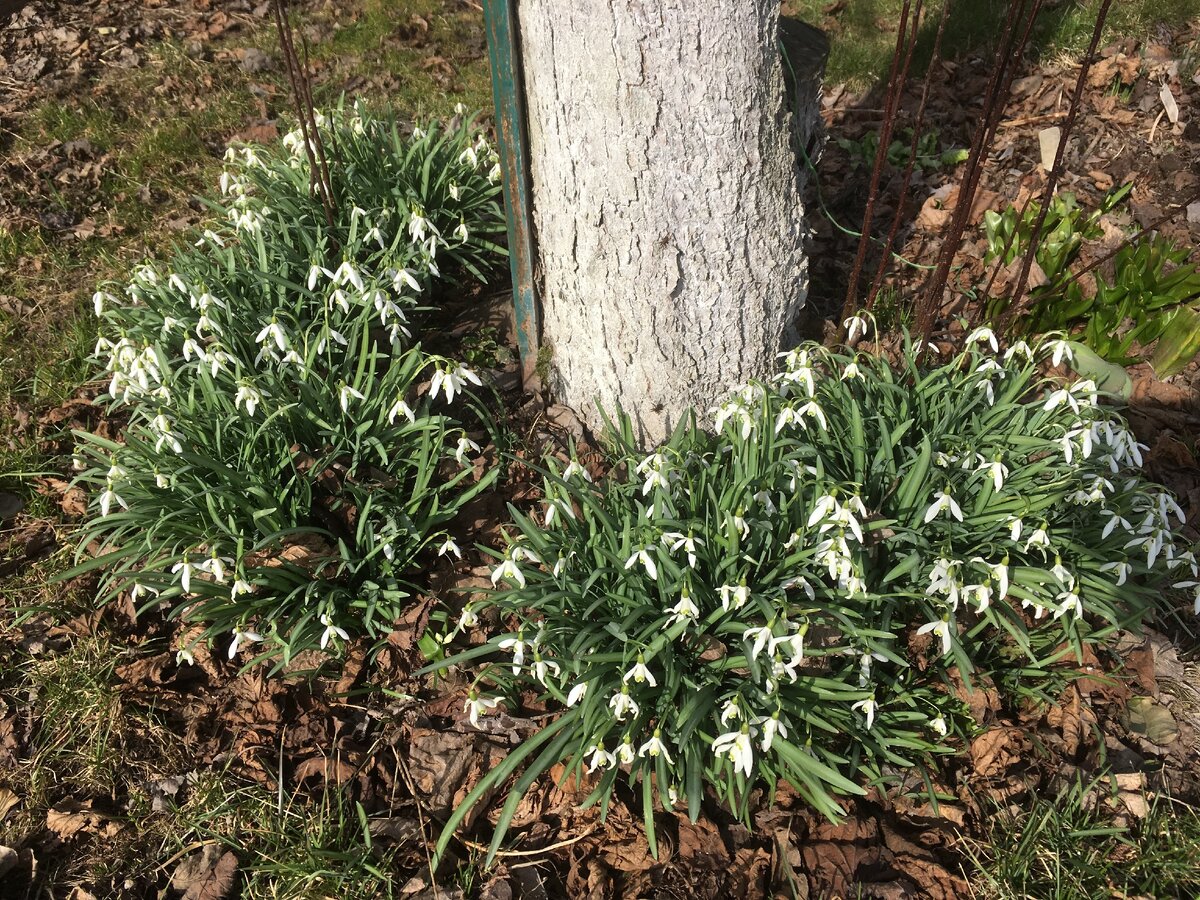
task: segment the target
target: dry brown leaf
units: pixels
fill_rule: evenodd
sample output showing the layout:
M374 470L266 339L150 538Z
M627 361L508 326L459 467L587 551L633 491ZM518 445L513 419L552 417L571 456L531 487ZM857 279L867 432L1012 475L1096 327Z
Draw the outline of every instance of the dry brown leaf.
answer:
M972 740L970 747L970 753L976 776L985 778L997 775L1020 760L1024 735L1021 729L1011 726L1000 726L985 732Z
M91 800L82 805L75 801L65 801L56 808L47 811L46 820L46 827L64 841L69 840L83 830L96 828L106 817L91 808Z
M182 900L224 900L232 894L235 888L238 865L237 856L231 851L223 852L218 844L208 844L200 851L183 860L172 875L171 886L174 890L182 892Z

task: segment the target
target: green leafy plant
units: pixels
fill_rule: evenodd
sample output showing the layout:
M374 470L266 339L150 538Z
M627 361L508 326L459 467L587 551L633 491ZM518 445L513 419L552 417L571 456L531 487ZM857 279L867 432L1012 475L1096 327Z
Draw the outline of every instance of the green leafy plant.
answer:
M1177 543L1175 502L1138 476L1142 448L1086 381L1068 386L1039 378L1035 357L1070 352L1064 341L1035 352L1021 343L1000 360L977 349L996 338L981 328L952 362L927 369L908 345L895 368L880 356L842 354L809 344L787 355L784 371L770 382L747 384L717 411L712 433L686 414L667 443L648 455L636 451L627 419L614 428L610 475L596 484L578 461L546 463L542 514L511 511L515 527L491 576L496 589L462 610L458 628L473 625L485 609L498 614L506 632L438 663L437 668L484 659L465 706L473 721L507 697L529 690L564 704L563 713L488 774L448 822L439 853L471 804L525 765L502 812L491 846L495 853L521 795L541 772L561 760L575 776L599 772L587 802L606 805L618 778L640 791L652 848L654 802L698 814L706 790L746 818L752 789L785 780L827 817L839 817L838 799L953 749L974 727L955 694L960 685L993 682L1011 698L1049 696L1083 646L1138 624L1155 606L1157 586L1173 567L1197 564Z
M1130 184L1110 194L1100 208L1087 215L1070 192L1057 195L1051 202L1035 258L1047 281L1030 289L1028 306L1017 318L1014 329L1021 334L1070 331L1103 359L1121 366L1138 360L1137 351L1154 346L1150 361L1161 378L1179 372L1200 350L1200 271L1187 261L1189 252L1156 235L1122 248L1112 260L1112 275L1096 274L1094 292L1089 295L1075 276L1075 264L1085 243L1101 237L1099 218L1127 196ZM1021 257L1029 246L1040 206L1035 200L1020 218L1015 207L985 213L984 228L988 246L985 262L998 259L1006 266ZM997 321L1005 311L1006 297L991 298L985 310L990 321Z
M907 128L889 144L886 156L888 164L897 168L904 168L912 157L915 170L932 172L956 165L968 159L968 151L963 148L940 149L940 139L937 130L924 131L918 139L916 156L912 155L913 129ZM848 152L853 167L872 167L879 148L879 132L871 131L857 141L843 138L837 140L838 145Z
M468 393L481 379L459 362L427 354L413 339L420 299L444 270L482 275L497 249L485 239L501 222L489 148L466 124L448 133L434 125L403 140L391 118L376 118L356 105L352 114L335 110L321 123L341 159L334 182L343 213L331 228L308 187L307 161L288 134L282 154L254 148L235 151L221 180L230 205L212 204L225 218L165 263L144 263L126 286L99 291L95 298L102 334L95 353L108 372L111 408L129 416L122 443L80 432L79 482L93 489L96 516L83 527L80 544L96 554L66 575L103 566L101 596L108 599L128 590L140 608L166 605L172 614L205 626L197 641L230 635L229 658L246 648L285 663L303 649L336 649L356 635L382 641L418 586L411 580L422 558L459 550L444 528L466 501L491 484L495 472L473 473L482 430L490 428L487 410ZM192 645L179 648L181 659L191 659Z

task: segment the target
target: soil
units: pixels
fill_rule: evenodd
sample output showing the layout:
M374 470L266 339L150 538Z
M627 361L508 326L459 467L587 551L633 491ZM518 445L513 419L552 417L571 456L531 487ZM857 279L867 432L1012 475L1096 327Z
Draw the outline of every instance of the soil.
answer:
M968 895L963 844L993 811L1052 794L1078 774L1096 772L1103 752L1130 781L1186 799L1200 798L1196 708L1163 688L1188 678L1170 639L1125 637L1112 653L1075 661L1096 677L1077 681L1050 707L1006 708L988 691L968 697L982 732L937 775L941 804L926 802L918 776L898 772L895 788L846 803L846 821L830 825L787 790L754 804L753 827L744 827L712 801L698 822L658 811L659 855L654 859L644 837L639 799L619 791L605 820L578 805L587 792L546 777L521 802L500 862L471 888L478 898L795 897L956 897ZM463 710L467 685L414 676L422 661L416 645L437 603L462 604L458 589L483 586L490 570L477 552L458 563L431 559L429 586L372 665L359 645L336 663L300 658L276 678L259 669L241 673L221 652L197 650L195 666L177 665L178 624L113 605L66 620L47 612L0 633L0 660L52 656L100 631L127 650L113 672L121 703L152 712L173 739L173 757L147 757L158 738L127 734L131 766L165 766L157 780L83 793L52 790L44 828L26 834L0 884L3 896L68 896L68 887L40 881L55 859L105 855L122 829L136 829L133 792L179 800L188 773L211 771L289 794L340 786L365 807L380 849L395 848L391 875L399 893L410 897L463 896L448 876L487 843L503 794L478 807L433 885L427 863L439 823L476 782L538 724L536 705L472 729ZM1200 185L1200 124L1186 113L1200 107L1200 82L1193 76L1200 29L1195 22L1142 43L1130 41L1104 49L1101 65L1120 90L1090 92L1076 129L1063 186L1093 206L1112 185L1133 180L1132 200L1113 215L1113 226L1146 225ZM240 0L187 0L181 3L94 0L0 5L0 87L0 129L13 130L39 99L82 94L105 66L139 66L143 44L170 36L203 44L262 24L268 5ZM1038 128L1060 121L1076 69L1051 61L1025 66L982 181L991 208L1041 191ZM1195 459L1196 366L1164 385L1142 369L1133 417L1150 451L1149 470L1181 496L1193 530L1200 524L1200 468ZM868 173L836 139L857 141L879 125L879 96L827 85L823 112L831 139L819 164L821 194L829 216L853 228L860 223ZM232 872L251 861L198 849L154 873L129 881L77 882L72 897L236 897ZM41 485L62 507L56 521L17 512L0 532L0 577L11 577L53 552L85 510L64 472ZM540 391L521 388L512 362L491 371L528 458L586 439L576 419ZM927 115L944 147L967 146L988 72L985 60L966 58L938 64ZM813 196L812 329L820 334L839 313L856 242L833 226ZM920 173L902 213L898 253L912 260L931 262L946 220L938 204L957 183L961 166ZM537 478L518 462L510 466L500 492L480 499L454 528L464 546L493 543L508 501L524 507L537 501ZM15 225L49 203L53 182L71 148L47 148L46 177L30 180L0 164L0 221ZM42 437L48 454L70 452L60 438L64 424L116 433L91 404L96 388L86 388L59 409L21 411L20 427ZM449 298L439 332L457 336L495 327L500 343L515 349L504 292ZM39 715L31 700L8 695L0 707L0 786L24 765ZM1166 709L1177 726L1170 740L1158 745L1130 727L1126 701L1141 696ZM962 286L981 280L982 237L972 230L943 313L944 328L964 307ZM1200 246L1200 224L1181 213L1161 230L1186 247ZM877 221L892 217L899 171L886 170ZM94 581L84 576L56 591L84 606ZM909 293L921 282L906 270L889 270L885 283ZM1184 113L1176 125L1161 115L1164 83ZM47 233L67 233L77 225L38 218ZM187 893L193 877L217 886L209 893ZM903 102L913 108L921 87L914 79ZM446 0L458 12L475 4Z

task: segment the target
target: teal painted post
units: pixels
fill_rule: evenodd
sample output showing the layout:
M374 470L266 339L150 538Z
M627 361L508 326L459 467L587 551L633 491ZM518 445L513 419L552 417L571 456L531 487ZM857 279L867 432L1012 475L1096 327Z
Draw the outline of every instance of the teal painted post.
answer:
M503 176L515 319L515 327L524 378L532 377L537 364L539 332L539 320L533 274L532 208L529 181L523 86L517 30L516 0L483 0L500 159Z

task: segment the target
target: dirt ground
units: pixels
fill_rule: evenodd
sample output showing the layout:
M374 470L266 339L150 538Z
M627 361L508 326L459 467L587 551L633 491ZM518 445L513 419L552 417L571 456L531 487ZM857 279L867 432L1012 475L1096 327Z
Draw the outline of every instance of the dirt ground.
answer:
M992 814L1054 794L1074 778L1112 768L1117 820L1137 819L1142 788L1200 802L1200 698L1194 692L1193 639L1181 630L1122 639L1112 652L1075 661L1088 673L1050 707L1006 708L993 691L966 696L981 733L937 772L938 804L930 803L919 775L897 772L895 787L846 804L846 821L832 826L785 789L770 804L760 797L749 829L710 802L698 823L659 811L657 860L645 841L638 798L619 789L606 819L577 805L586 792L545 778L523 799L496 868L474 871L504 795L478 807L443 869L431 877L427 860L441 820L546 712L531 699L520 715L490 717L476 730L463 713L467 684L413 676L423 662L416 644L439 603L462 604L456 589L483 586L489 570L479 554L431 563L428 588L372 665L358 646L342 662L300 658L276 678L198 649L194 666L177 665L178 625L158 615L134 619L131 607L90 608L91 576L47 588L85 506L69 482L70 427L120 433L91 403L100 386L87 384L56 403L34 403L18 392L4 399L4 441L36 445L45 503L5 517L0 546L0 843L0 897L238 897L237 872L255 865L249 854L190 832L172 843L170 809L187 803L206 775L274 797L320 798L334 788L360 805L396 896L508 898L961 897L970 895L968 846ZM267 4L243 0L1 4L0 75L0 227L37 240L10 261L25 277L21 293L0 286L0 309L21 327L50 329L76 315L93 259L56 281L57 253L98 237L119 261L199 220L198 206L153 184L112 186L105 177L118 146L50 139L33 148L16 140L50 101L102 110L113 100L112 70L139 71L166 40L196 63L196 79L148 70L147 94L192 107L231 78L255 85L237 121L222 119L194 145L213 162L234 135L270 138L288 102L277 81L259 80L271 67ZM1111 186L1133 180L1132 198L1107 217L1114 231L1149 224L1200 186L1200 121L1186 114L1174 125L1163 114L1163 84L1183 111L1200 109L1200 22L1106 47L1068 158L1065 188L1094 206ZM820 194L807 199L813 228L811 331L821 335L840 310L856 241L832 223L858 228L869 167L857 163L853 147L880 124L880 95L827 84L823 112L830 140L818 165ZM979 215L1042 189L1038 129L1061 121L1078 63L1052 59L1025 66L985 173ZM493 376L508 405L510 425L528 456L583 435L569 411L519 387L503 284L494 291L447 298L441 328L451 348L468 334L494 334ZM1137 366L1131 417L1150 449L1149 471L1178 494L1193 531L1200 522L1200 466L1196 462L1197 366L1164 384ZM438 13L454 19L461 55L425 37L431 26L423 14L399 15L388 40L415 50L433 91L452 93L482 66L482 15L474 2L444 0ZM927 116L943 149L968 146L985 81L986 61L970 56L938 64ZM947 165L919 172L903 215L898 252L912 261L932 261L962 167ZM98 759L83 767L74 755L57 770L54 742L78 737L59 717L81 714L68 703L51 704L50 684L77 690L94 675L100 716L112 720ZM493 542L507 502L530 506L538 499L535 473L515 463L498 493L482 498L454 528L469 544ZM961 287L982 281L984 240L974 226L960 254L944 321L968 310ZM364 89L384 98L401 90L384 78L361 84L333 65L317 70L327 89ZM1182 212L1161 230L1186 247L1200 246L1200 219ZM299 12L353 22L355 3L303 3ZM884 283L898 295L913 292L924 275L893 268ZM886 171L878 222L890 221L900 169ZM1173 727L1150 730L1129 712L1131 698ZM140 207L132 226L111 210ZM917 81L905 93L905 107L916 105ZM17 611L41 606L14 625Z

